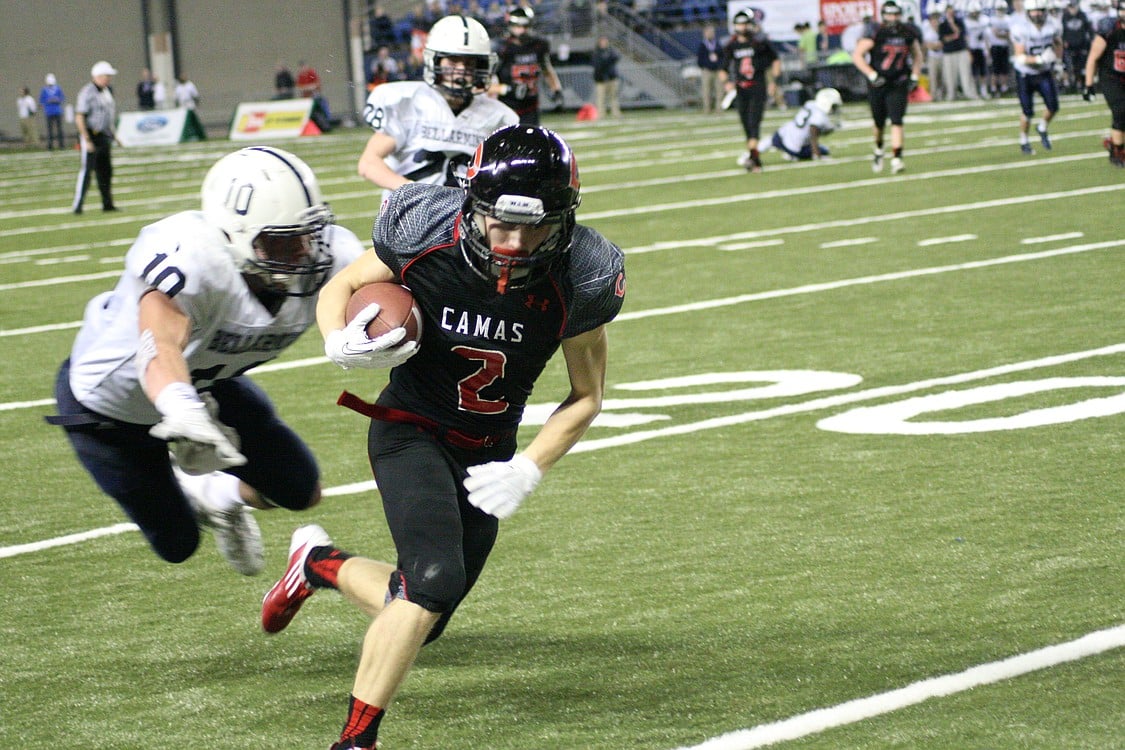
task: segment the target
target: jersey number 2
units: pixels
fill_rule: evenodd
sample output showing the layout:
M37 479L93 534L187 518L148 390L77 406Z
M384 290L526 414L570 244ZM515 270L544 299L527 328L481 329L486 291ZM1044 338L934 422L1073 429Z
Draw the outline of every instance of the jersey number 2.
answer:
M459 381L458 406L460 410L481 414L499 414L508 410L508 401L483 399L479 392L504 376L506 364L506 356L503 352L458 345L451 350L458 355L475 362L479 362L481 366L475 372Z

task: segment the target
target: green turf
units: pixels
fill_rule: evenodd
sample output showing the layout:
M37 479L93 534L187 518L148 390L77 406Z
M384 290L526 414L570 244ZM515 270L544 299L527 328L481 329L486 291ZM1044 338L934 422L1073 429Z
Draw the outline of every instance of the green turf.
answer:
M596 425L503 529L489 568L443 638L425 650L383 725L386 750L431 748L669 750L1072 640L1122 624L1125 420L1119 413L1030 428L944 435L852 434L817 428L819 420L857 408L1004 383L1125 374L1125 353L1096 351L1125 344L1120 208L1125 172L1111 168L1099 146L1109 118L1104 106L1068 97L1052 129L1056 148L1029 158L1017 152L1015 102L913 108L907 124L906 173L872 175L867 115L857 104L846 108L847 127L826 140L835 158L821 165L786 164L769 152L760 176L736 168L742 134L733 115L645 112L595 126L548 116L578 153L585 197L578 217L626 249L630 290L621 319L612 324L607 416L646 418L630 426ZM375 492L333 496L308 514L258 514L267 546L267 574L247 580L227 569L210 542L181 567L162 564L134 532L0 558L0 748L327 748L342 725L365 619L338 596L318 593L285 633L268 638L258 630L258 602L284 564L289 533L301 522L319 522L347 549L386 559L393 552ZM34 331L33 327L78 322L87 298L110 287L137 229L167 213L198 206L198 185L210 162L237 144L216 142L115 152L118 215L68 213L77 155L19 153L0 156L0 405L0 549L110 526L124 519L75 462L61 433L43 423L55 371L77 329ZM1114 650L789 741L791 748L1122 748L1122 651ZM368 480L363 418L332 405L341 388L374 395L384 374L337 370L327 364L254 374L320 460L326 488ZM346 131L285 144L313 165L341 222L364 238L379 203L379 192L354 174L367 133ZM924 413L914 422L996 420L1121 394L1123 387L1086 385ZM854 385L794 395L738 395L764 381L690 385L656 380L755 371L814 371L858 376ZM565 395L565 371L557 361L546 369L531 402L548 405ZM319 356L319 336L310 331L281 360ZM770 113L766 133L784 117Z

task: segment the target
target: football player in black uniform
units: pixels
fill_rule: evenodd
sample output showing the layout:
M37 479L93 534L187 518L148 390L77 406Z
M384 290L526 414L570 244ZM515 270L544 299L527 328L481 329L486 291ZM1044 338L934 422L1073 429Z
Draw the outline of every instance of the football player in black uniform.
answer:
M761 31L756 21L748 12L740 11L732 18L734 34L724 46L722 52L722 68L719 73L719 79L727 92L735 91L735 103L746 138L747 153L739 157L738 164L755 173L761 172L762 168L758 146L761 124L767 101L774 96L777 79L781 71L781 61L769 40Z
M876 173L882 171L884 162L884 130L887 119L891 121L892 173L900 173L905 167L902 157L904 140L903 122L909 93L918 81L922 62L921 31L913 24L903 20L903 10L894 0L889 0L881 6L880 23L870 23L852 54L854 64L868 80L868 96L874 124L874 146L872 168Z
M550 61L550 45L548 41L531 33L532 11L518 6L509 13L508 25L509 33L501 42L497 51L499 62L497 73L498 82L489 90L519 115L521 125L539 125L539 96L541 80L546 81L551 99L558 108L564 102L561 82Z
M328 356L343 367L391 367L390 381L373 405L345 392L340 403L371 417L367 448L398 558L390 577L377 562L340 552L320 526L305 526L294 532L288 569L263 601L262 622L267 633L281 631L315 588L336 588L374 618L364 642L345 728L335 748L375 748L379 722L422 645L437 638L482 571L502 520L512 515L545 473L579 440L601 409L607 360L606 326L620 310L625 292L623 253L600 234L574 222L580 187L574 154L562 139L547 129L516 125L493 132L476 150L463 189L414 183L398 188L384 203L373 230L373 248L322 290L317 312ZM345 306L355 289L375 281L398 281L410 287L425 319L420 343L402 343L402 328L370 340L364 330L375 304L345 324ZM559 347L565 359L571 389L534 438L518 453L516 432L535 381Z
M1094 96L1094 84L1096 75L1111 113L1111 133L1108 146L1110 162L1116 167L1125 167L1125 0L1116 0L1116 17L1109 16L1099 22L1085 65L1085 87L1084 98L1090 102Z

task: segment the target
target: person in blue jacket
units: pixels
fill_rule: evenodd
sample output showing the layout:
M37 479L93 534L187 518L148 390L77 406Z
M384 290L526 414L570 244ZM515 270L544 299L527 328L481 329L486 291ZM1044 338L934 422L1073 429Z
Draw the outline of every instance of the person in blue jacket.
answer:
M65 142L62 123L65 99L64 92L58 84L54 74L48 73L45 77L45 84L41 89L39 95L39 102L46 119L47 131L47 145L49 150L53 150L56 139L60 150L65 149Z

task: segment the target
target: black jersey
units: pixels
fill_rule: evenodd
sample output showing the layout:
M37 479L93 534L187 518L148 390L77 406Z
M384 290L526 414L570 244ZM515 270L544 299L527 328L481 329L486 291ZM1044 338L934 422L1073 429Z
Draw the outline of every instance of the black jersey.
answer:
M1107 17L1100 22L1096 33L1106 39L1106 48L1099 61L1099 74L1103 83L1115 81L1120 85L1125 85L1125 24L1113 17Z
M909 77L913 69L913 51L915 43L920 44L921 34L917 27L910 23L897 23L893 24L869 24L863 36L872 40L874 44L869 54L870 65L880 75L890 83L896 82Z
M509 37L503 40L498 49L498 65L497 74L500 82L509 86L509 91L499 97L500 101L512 108L518 115L538 110L540 82L544 70L549 64L550 46L548 40L538 37L526 35L518 42Z
M732 37L722 49L722 67L728 73L729 79L739 88L749 88L755 86L764 86L767 82L766 75L773 62L778 59L778 55L767 37L763 35L757 35L746 41L742 41L736 36Z
M564 339L584 333L612 320L621 308L625 290L623 252L592 229L577 226L570 249L549 276L529 287L498 295L495 284L478 276L462 253L459 240L464 192L460 189L410 183L393 192L381 211L373 229L374 250L411 290L423 315L424 331L419 352L391 372L390 383L379 402L426 417L446 427L472 435L494 435L516 430L536 379Z

